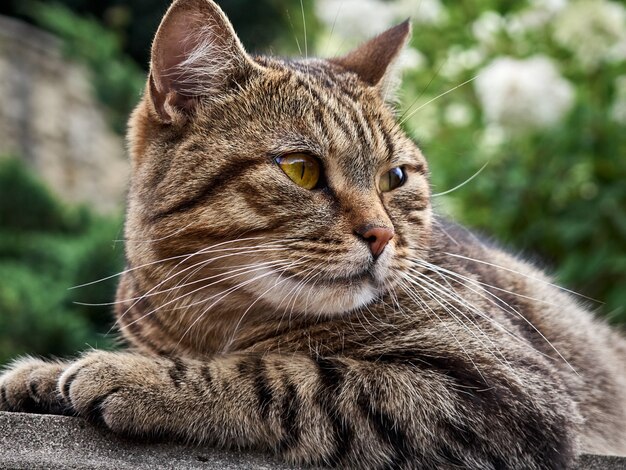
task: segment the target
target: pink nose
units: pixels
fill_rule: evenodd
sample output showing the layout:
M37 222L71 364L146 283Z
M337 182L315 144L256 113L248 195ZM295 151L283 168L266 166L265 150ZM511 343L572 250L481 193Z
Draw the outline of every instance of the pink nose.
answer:
M366 225L357 229L356 233L366 241L369 243L369 246L373 256L377 258L384 250L389 241L394 237L394 231L392 228L382 227L378 227L370 225Z

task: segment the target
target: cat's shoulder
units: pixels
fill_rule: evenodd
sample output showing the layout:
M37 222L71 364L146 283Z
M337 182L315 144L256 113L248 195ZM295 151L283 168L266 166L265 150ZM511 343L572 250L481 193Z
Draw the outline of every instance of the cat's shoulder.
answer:
M470 273L486 280L491 283L499 283L504 280L516 284L520 283L524 284L524 288L528 288L528 283L543 287L548 286L553 282L553 273L549 265L536 254L513 250L505 245L479 230L469 228L442 216L434 216L432 225L431 246L429 254L429 261L437 266L457 272Z

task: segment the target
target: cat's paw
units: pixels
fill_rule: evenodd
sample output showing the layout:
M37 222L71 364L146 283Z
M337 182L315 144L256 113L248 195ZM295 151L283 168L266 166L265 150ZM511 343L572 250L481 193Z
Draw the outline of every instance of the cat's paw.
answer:
M59 362L48 362L38 359L26 357L15 361L0 377L0 411L61 414L70 414L71 410L68 405L62 398L57 387L58 379L66 368L67 364Z
M94 351L75 362L64 372L59 381L59 388L63 397L72 407L77 414L105 426L115 432L136 435L144 435L153 432L158 426L151 417L155 416L155 409L158 405L164 384L167 383L167 360L130 353Z

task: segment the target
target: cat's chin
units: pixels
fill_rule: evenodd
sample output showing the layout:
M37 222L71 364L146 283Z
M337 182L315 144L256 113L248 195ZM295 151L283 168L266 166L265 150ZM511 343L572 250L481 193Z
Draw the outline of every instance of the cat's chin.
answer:
M316 299L315 305L310 308L302 310L304 314L327 315L341 315L358 309L370 303L379 296L380 292L372 285L368 283L359 286L343 287L329 287L325 286L317 289L315 293Z
M303 283L298 281L282 279L273 279L269 277L253 286L254 294L262 298L264 302L275 307L277 312L286 312L290 314L315 315L339 315L351 312L370 303L382 294L382 287L377 286L375 282L369 278L350 281L346 280L331 282L311 282Z

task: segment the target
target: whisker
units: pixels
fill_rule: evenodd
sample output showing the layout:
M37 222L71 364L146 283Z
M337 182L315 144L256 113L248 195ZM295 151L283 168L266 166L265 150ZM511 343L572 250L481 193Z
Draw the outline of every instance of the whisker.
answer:
M321 279L322 271L318 271L309 282L314 280L315 278L319 278L309 286L309 290L306 298L304 312L306 313L308 309L309 302L311 293L312 293L320 279ZM322 266L322 264L319 264L316 269Z
M188 257L176 264L167 274L165 279L164 279L154 286L146 293L138 299L123 312L116 320L107 333L108 334L116 327L132 308L134 308L141 299L153 292L168 281L188 270L191 269L199 264L205 263L205 264L216 260L225 258L225 257L241 255L241 251L236 253L230 253L226 255L222 255L215 258L211 258L210 260L204 260L199 263L197 263L172 274L172 272L176 270L177 267L192 256ZM253 250L249 253L257 253L263 249L265 249L262 247L257 250Z
M418 259L412 259L412 261L420 264L429 269L455 277L478 286L483 286L519 297L525 299L534 301L552 306L559 306L559 305L549 301L522 294L496 286L468 277L434 264ZM503 300L487 290L484 292L494 297L499 301L505 303Z
M328 40L326 46L323 56L324 58L328 55L330 44L331 46L332 41L332 37L334 33L338 17L340 12L343 5L343 1L340 3L335 15L332 25Z
M206 308L192 323L183 334L180 339L175 348L176 349L180 344L184 338L189 332L206 314L210 309L229 295L234 292L242 288L251 283L268 276L274 274L274 271L269 271L239 284L226 290L223 295ZM216 296L212 296L204 300L205 302Z
M112 241L117 242L124 242L143 243L147 243L160 241L168 239L182 232L195 223L197 222L195 220L180 228L176 229L175 231L165 236L159 238L153 239L136 239L132 238L116 239Z
M284 295L280 302L274 310L274 313L276 313L280 310L282 305L285 301L300 284L300 282L293 287ZM304 276L304 280L306 280L311 272L313 272L325 263L318 263L318 264L307 269L301 273L299 273L300 276ZM277 326L276 330L278 331L287 312L287 306L282 314ZM290 277L294 277L296 274ZM289 320L290 323L290 317Z
M497 296L484 289L480 289L486 294L490 295L510 309L510 311L508 312L500 305L492 300L484 296L485 299L506 313L511 313L521 319L533 329L565 363L569 366L572 371L578 375L577 371L573 367L553 344L519 311ZM482 296L480 292L475 291L466 285L467 288ZM428 263L430 265L436 270L439 268L435 265ZM540 353L546 357L551 357L543 353ZM514 339L518 337L513 334Z
M410 289L402 279L398 279L400 287L404 290L405 294L419 307L421 305L426 307L440 322L457 344L474 367L486 384L489 384L473 359L455 334L451 331L447 325L435 311L435 310L430 307L414 290Z
M411 111L411 110L428 89L434 80L439 74L441 70L448 60L447 56L441 63L431 77L429 81L425 87L414 100L405 110L399 117L397 120L401 122L406 114Z
M492 263L486 261L468 257L462 255L446 252L443 253L446 255L471 261L486 265L500 269L517 274L524 277L550 286L569 293L586 299L598 303L603 304L603 302L597 300L574 291L555 284L549 282L539 278L534 277L518 271Z
M127 269L115 274L96 280L67 288L68 290L72 290L88 286L114 278L139 269L161 263L195 255L199 253L198 251L196 252L190 253L171 257L143 264L142 265ZM256 239L262 239L262 237L255 237L251 238L239 239L219 243L206 248L206 250L214 248L225 244Z
M302 55L302 51L292 20L288 9L287 8L286 12L288 20L289 23L296 42L297 47L300 55Z
M490 162L488 161L475 173L463 182L449 190L439 193L431 194L431 197L437 197L449 194L461 188L470 182L475 178L487 167Z
M283 251L287 248L273 249L259 248L257 249L227 254L201 261L190 266L180 271L160 282L157 287L179 275L187 270L197 266L197 268L186 275L173 287L145 295L156 295L175 290L179 290L184 287L203 282L228 274L243 270L252 267L257 267L266 264L274 263L277 261L255 262L244 265L237 265L229 267L227 273L220 273L205 278L199 279L189 282L186 281L202 269L207 269L207 266L216 261L227 258L247 254L252 254L265 253L277 251ZM212 268L216 270L221 268Z
M123 328L126 328L150 315L152 315L166 306L179 301L188 296L229 279L267 268L266 266L261 266L259 267L250 269L250 270L227 276L223 278L193 290L163 304L124 326ZM172 310L176 310L204 303L220 295L220 292L207 298L197 301L185 306L176 307ZM280 266L279 262L275 262ZM256 280L257 276L253 279Z
M212 277L201 279L187 284L179 285L159 291L153 292L152 289L147 293L136 297L122 299L111 302L99 303L73 302L73 304L84 306L109 306L126 303L132 301L140 300L149 297L158 295L189 285L211 279ZM213 261L223 258L245 254L272 251L283 251L287 248L282 248L278 249L263 249L233 253L202 261L192 265L180 271L160 282L156 287L161 285L176 276L181 274L187 270L200 265L200 268L194 272L196 272L204 267Z
M305 51L305 59L308 59L308 45L307 34L306 21L304 9L302 0L300 0L301 11L302 15L304 35Z
M289 316L291 319L291 316L295 307L297 299L300 293L306 287L308 282L313 279L319 275L319 271L315 272L319 265L311 270L311 274L307 274L301 281L298 286L298 287L292 296L292 300L287 304L286 308L289 308L289 303L291 303L291 307Z
M471 78L452 88L442 93L431 99L414 110L410 113L403 119L399 123L399 125L402 125L415 114L426 106L430 104L440 98L471 82L476 79L480 75L476 75Z
M224 350L227 350L234 341L237 332L244 318L257 302L261 299L268 293L272 290L277 287L281 284L287 281L298 274L294 274L286 278L281 280L280 277L286 270L294 266L294 263L300 261L300 258L293 263L289 264L279 271L279 277L277 281L271 286L258 296L243 313L240 317L234 329L230 339L227 344Z
M485 343L466 325L446 306L448 305L452 308L480 332L490 343L498 354L493 354L492 348L487 347L487 350L492 353L497 360L508 367L510 367L510 365L499 349L495 344L490 336L485 333L476 322L472 321L465 313L450 302L445 301L442 297L437 296L434 292L422 284L415 278L415 285L423 290L445 310L471 335L480 343L484 345ZM442 289L423 278L421 282L426 282L432 289L453 299L458 301L458 298L449 294ZM410 275L406 273L405 274L410 282L412 278ZM502 363L498 357L499 355L506 364Z
M288 309L289 311L288 320L288 325L291 325L291 320L297 297L302 290L312 278L316 277L315 271L323 264L318 262L318 265L312 267L306 270L302 273L303 277L286 295L281 302L277 308L280 308L284 300L291 295L291 299L286 303L285 310L281 318L281 322ZM291 309L288 308L291 303Z

